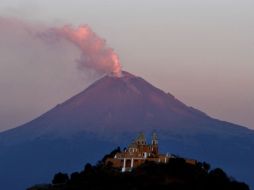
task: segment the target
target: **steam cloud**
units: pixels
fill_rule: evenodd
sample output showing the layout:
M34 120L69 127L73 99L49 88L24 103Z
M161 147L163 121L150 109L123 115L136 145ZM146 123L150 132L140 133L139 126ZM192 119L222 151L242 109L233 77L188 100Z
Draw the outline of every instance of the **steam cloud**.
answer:
M117 55L112 48L108 47L105 40L101 38L95 33L94 33L90 27L86 25L82 25L76 28L70 25L66 25L62 27L56 27L40 26L15 19L0 18L0 28L8 27L11 28L22 28L28 33L31 38L37 38L46 42L51 42L46 44L52 45L52 43L57 43L61 40L67 41L77 47L80 51L81 55L76 61L79 69L84 70L91 69L100 74L110 74L119 77L121 76L121 67L119 59Z
M61 39L66 40L78 47L81 52L81 56L77 61L81 69L93 69L100 73L114 74L114 76L121 77L121 67L119 59L117 55L112 48L107 47L106 42L92 31L90 27L86 25L79 26L77 29L69 25L67 25L61 28L52 28L40 34L41 39L57 39L57 40Z

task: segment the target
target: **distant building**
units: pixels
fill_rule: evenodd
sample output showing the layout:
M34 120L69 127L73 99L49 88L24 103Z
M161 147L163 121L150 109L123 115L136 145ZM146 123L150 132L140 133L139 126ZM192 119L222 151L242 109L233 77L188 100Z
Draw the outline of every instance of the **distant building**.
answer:
M169 159L173 157L169 154L159 154L158 138L156 133L154 132L152 136L151 144L147 144L146 139L143 133L140 133L138 137L128 146L128 148L121 152L116 154L113 158L109 158L105 161L107 165L110 161L112 163L112 167L121 169L122 172L129 171L145 162L146 161L153 161L158 163L163 162L163 163L167 163Z

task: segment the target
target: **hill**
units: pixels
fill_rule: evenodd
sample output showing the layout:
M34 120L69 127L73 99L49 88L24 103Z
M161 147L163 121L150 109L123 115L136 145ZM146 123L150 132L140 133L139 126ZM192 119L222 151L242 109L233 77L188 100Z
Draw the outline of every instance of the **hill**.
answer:
M245 183L239 182L228 177L226 173L222 169L218 168L209 171L209 164L200 162L195 165L186 163L184 159L179 157L170 159L168 163L164 163L146 162L130 172L123 173L116 169L112 168L110 164L106 165L103 161L94 166L87 164L81 172L74 172L69 176L63 173L57 173L53 178L51 184L41 185L36 185L26 190L81 190L85 189L89 190L100 189L117 189L125 190L157 189L159 190L164 189L168 189L181 190L185 189L200 190L212 190L216 189L227 190L249 190L249 187Z

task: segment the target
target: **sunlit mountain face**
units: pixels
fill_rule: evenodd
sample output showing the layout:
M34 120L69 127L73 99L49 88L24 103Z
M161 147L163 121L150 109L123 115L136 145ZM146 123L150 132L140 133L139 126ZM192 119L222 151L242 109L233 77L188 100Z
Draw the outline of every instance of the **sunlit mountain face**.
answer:
M244 127L215 119L196 109L186 105L169 93L166 93L147 82L144 79L124 71L120 75L110 74L101 78L85 90L25 125L0 133L0 177L3 189L23 189L32 184L46 182L50 180L53 174L59 171L69 172L76 171L83 167L86 162L94 163L111 150L117 146L127 146L131 139L141 131L149 135L156 129L159 137L159 144L161 151L180 155L184 157L207 161L215 167L222 167L228 173L237 179L253 185L254 167L252 163L254 159L254 132Z

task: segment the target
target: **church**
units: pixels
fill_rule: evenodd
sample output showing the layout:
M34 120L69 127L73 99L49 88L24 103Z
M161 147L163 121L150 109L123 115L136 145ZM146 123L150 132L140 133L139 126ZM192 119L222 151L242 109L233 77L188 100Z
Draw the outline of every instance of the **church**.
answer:
M167 163L170 158L172 158L172 156L168 154L159 154L158 138L156 133L154 132L152 135L151 144L147 144L147 142L144 134L140 133L136 139L125 149L121 152L115 154L114 158L109 158L106 160L106 164L111 163L112 167L116 168L121 169L122 172L130 171L134 168L141 165L142 164L146 161L151 161L155 162L160 163L160 162Z

